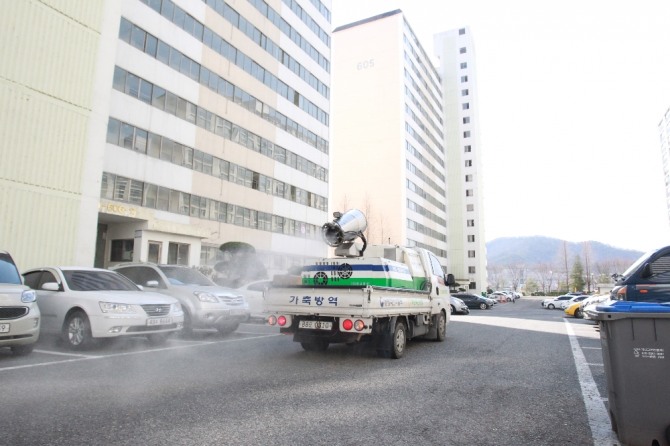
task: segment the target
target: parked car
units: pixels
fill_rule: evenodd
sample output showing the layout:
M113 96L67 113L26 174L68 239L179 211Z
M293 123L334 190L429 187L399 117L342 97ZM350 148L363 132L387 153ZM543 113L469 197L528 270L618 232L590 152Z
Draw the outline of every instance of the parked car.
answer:
M582 301L588 297L588 295L578 295L574 296L570 299L561 303L560 306L561 309L566 309L566 308L574 303Z
M473 309L490 309L493 305L490 300L481 296L475 294L467 293L455 293L451 295L462 300L468 308Z
M156 293L143 291L128 279L117 273L105 269L78 267L45 267L26 270L23 275L25 283L36 291L38 304L42 315L41 331L58 334L71 349L79 350L92 346L98 338L109 338L122 336L139 335L146 336L152 344L161 344L166 340L169 334L182 328L184 316L178 300Z
M586 299L581 303L582 316L585 319L593 319L597 306L604 305L615 302L615 300L612 300L610 295L595 295L597 296L592 296Z
M555 297L546 299L542 302L542 307L550 309L560 308L560 305L566 301L567 301L574 297L573 295L566 294Z
M581 307L582 303L581 301L579 302L575 302L571 304L564 309L564 312L566 316L571 316L577 318L582 318L583 316L583 312Z
M497 302L502 303L507 302L511 300L509 296L505 293L501 291L496 291L488 295L489 298L493 299Z
M469 314L469 309L466 303L461 299L451 294L450 299L451 314Z
M176 298L181 303L184 313L184 331L187 335L194 329L216 328L221 334L227 334L236 330L240 323L249 319L250 311L248 302L240 292L216 284L210 279L196 269L180 265L160 265L149 263L134 263L115 266L111 269L124 275L136 284L148 289Z
M22 278L10 254L5 251L0 251L0 347L9 347L14 355L26 355L32 351L40 333L40 312L36 300L36 293L23 283Z
M238 293L244 296L248 303L251 315L260 315L263 311L263 297L264 291L274 282L271 280L264 279L266 280L259 280L248 283L234 289Z

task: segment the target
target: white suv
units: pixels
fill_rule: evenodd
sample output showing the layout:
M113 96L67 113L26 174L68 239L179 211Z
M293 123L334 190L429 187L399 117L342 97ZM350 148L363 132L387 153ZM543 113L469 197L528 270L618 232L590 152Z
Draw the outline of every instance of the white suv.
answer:
M10 347L14 355L24 355L32 352L33 348L39 337L40 331L40 312L36 300L36 292L23 284L21 276L10 254L5 251L0 251L0 347Z

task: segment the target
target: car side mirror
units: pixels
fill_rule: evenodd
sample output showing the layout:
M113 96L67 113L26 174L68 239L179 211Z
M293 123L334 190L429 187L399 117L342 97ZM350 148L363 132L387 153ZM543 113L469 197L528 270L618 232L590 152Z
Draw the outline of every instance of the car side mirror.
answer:
M446 275L445 278L446 285L451 287L456 285L456 282L453 274L450 273Z
M55 282L46 282L48 283L44 283L41 287L42 290L49 291L60 291L61 289L59 284Z
M151 280L146 282L145 286L151 288L158 288L158 281L154 280Z

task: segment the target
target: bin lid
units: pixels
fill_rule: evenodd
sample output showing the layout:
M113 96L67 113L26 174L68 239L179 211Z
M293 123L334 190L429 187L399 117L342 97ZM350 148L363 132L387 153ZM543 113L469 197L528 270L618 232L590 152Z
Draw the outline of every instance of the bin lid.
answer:
M618 301L608 305L600 305L596 307L596 312L615 313L670 313L670 303L647 302L631 301Z
M619 319L628 317L641 318L639 317L647 318L651 317L670 318L670 303L646 302L628 301L625 300L612 303L608 305L598 305L596 308L595 320Z

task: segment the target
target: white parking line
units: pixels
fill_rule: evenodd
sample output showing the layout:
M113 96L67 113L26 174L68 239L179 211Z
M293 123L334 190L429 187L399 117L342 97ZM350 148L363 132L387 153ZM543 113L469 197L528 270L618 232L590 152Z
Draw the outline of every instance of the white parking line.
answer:
M127 356L154 352L174 350L197 347L199 346L223 343L228 343L265 338L270 337L281 336L281 334L269 334L237 339L224 339L216 341L201 341L196 344L180 345L167 347L133 351L129 352L114 353L105 355L98 355L94 356L37 350L34 350L42 353L67 356L79 356L76 358L68 359L57 361L52 361L8 367L0 367L0 372L53 365L80 361Z
M571 324L568 320L565 320L566 327L582 392L582 396L585 404L593 441L593 444L597 446L604 445L620 445L615 433L611 430L611 426L606 406L602 398L594 381L589 367Z
M55 351L41 350L36 349L32 351L40 353L54 355L71 356L85 358L96 358L100 356L94 355L89 355L73 353L57 352Z

